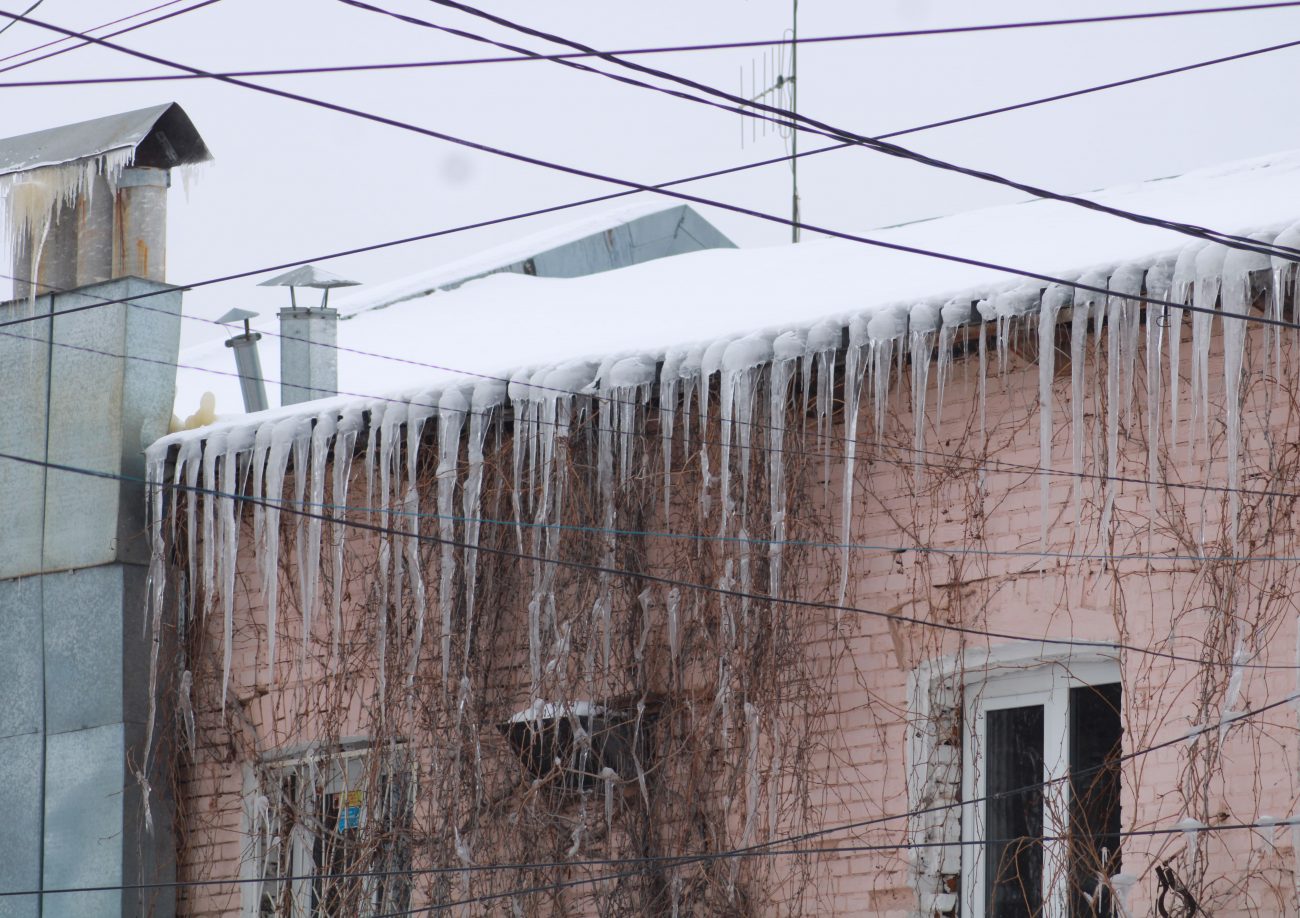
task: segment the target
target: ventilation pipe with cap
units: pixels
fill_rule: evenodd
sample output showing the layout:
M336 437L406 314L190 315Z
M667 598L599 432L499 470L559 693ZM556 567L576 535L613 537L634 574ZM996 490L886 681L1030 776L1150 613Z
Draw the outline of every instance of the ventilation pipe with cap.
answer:
M290 292L290 307L280 310L281 388L281 405L288 405L335 395L338 391L337 352L337 311L328 307L329 290L337 287L356 286L358 282L343 278L310 265L305 265L261 283L260 286L287 286ZM318 307L300 307L295 299L298 286L323 290Z
M257 313L235 307L216 321L221 324L243 321L243 334L235 335L225 341L225 346L232 349L235 357L245 411L251 413L266 410L268 405L264 380L257 343L261 338L260 334L250 330L249 319L256 317Z

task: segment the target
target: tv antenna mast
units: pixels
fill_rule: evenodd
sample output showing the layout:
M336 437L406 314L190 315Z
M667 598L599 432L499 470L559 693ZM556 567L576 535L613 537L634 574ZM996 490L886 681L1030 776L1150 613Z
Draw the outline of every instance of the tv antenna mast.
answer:
M792 6L791 28L785 32L786 41L766 51L761 62L761 81L759 77L759 62L750 61L748 96L746 96L746 73L742 66L740 76L740 95L746 97L750 103L763 102L770 98L774 101L764 103L797 114L798 0L791 0ZM777 123L775 128L782 138L789 141L791 177L791 201L792 243L800 242L800 200L798 190L798 133L792 121L788 123ZM742 150L745 144L745 120L749 121L751 143L767 134L771 120L742 117L740 138ZM788 44L789 60L785 59Z

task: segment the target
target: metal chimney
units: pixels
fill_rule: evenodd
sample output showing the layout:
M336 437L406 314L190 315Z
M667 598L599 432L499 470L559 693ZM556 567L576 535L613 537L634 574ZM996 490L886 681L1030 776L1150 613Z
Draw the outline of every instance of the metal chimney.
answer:
M65 291L130 275L160 282L165 280L166 197L171 168L208 161L212 156L185 112L175 102L0 140L0 191L7 200L7 228L13 254L14 296Z
M334 395L338 393L337 352L337 311L328 307L329 290L338 287L357 286L358 282L343 278L310 265L305 265L263 282L259 286L288 286L290 293L290 307L279 311L281 342L281 405L288 405ZM317 307L300 307L295 299L297 287L320 289L323 293Z
M217 320L221 325L242 321L244 331L226 340L224 345L234 351L245 411L250 413L265 410L268 406L264 379L257 344L263 336L250 330L249 320L258 314L248 310L234 308Z

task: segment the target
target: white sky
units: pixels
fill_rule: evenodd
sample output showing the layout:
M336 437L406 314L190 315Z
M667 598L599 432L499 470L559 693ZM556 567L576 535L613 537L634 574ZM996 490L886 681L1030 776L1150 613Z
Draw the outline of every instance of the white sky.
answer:
M0 135L6 136L172 100L183 104L217 158L186 199L177 182L169 204L168 281L179 284L587 197L613 188L248 90L197 81L53 88L0 88ZM1300 38L1299 8L1150 21L806 46L800 50L800 111L860 133L881 133L1066 90ZM542 62L277 78L276 85L485 143L629 179L653 183L781 154L784 141L772 131L740 148L740 117ZM1064 191L1081 191L1300 146L1300 125L1291 112L1300 61L1300 48L899 139L914 149ZM498 51L326 0L226 0L120 38L128 46L210 70L427 60L495 55ZM1017 199L1015 192L857 149L803 159L799 169L805 220L854 232ZM483 0L485 9L603 49L779 37L789 24L790 0L659 1L561 0L530 4ZM1209 0L1091 0L1087 2L912 0L802 0L799 26L805 36L1216 5ZM589 210L563 213L323 263L331 271L376 284L581 215ZM789 170L775 166L686 187L697 194L788 215ZM109 50L88 47L0 75L0 81L166 72ZM732 91L761 50L656 55L639 60ZM186 313L212 318L237 305L269 314L285 292L258 288L254 277L187 293ZM33 15L80 31L153 5L146 0L46 0ZM556 50L423 0L376 0L378 5L544 50ZM704 207L704 214L741 246L782 244L788 229ZM0 57L54 37L20 24L0 37ZM212 326L187 322L186 341L220 334ZM21 12L28 0L0 0L0 8Z

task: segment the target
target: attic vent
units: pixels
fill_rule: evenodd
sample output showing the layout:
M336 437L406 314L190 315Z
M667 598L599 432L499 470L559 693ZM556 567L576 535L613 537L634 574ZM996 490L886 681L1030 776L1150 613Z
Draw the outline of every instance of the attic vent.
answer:
M607 768L622 779L631 781L637 777L637 764L647 762L648 745L645 720L638 725L636 712L617 711L589 702L555 704L538 701L499 727L524 766L536 779L554 781L565 790L588 790L596 787Z

